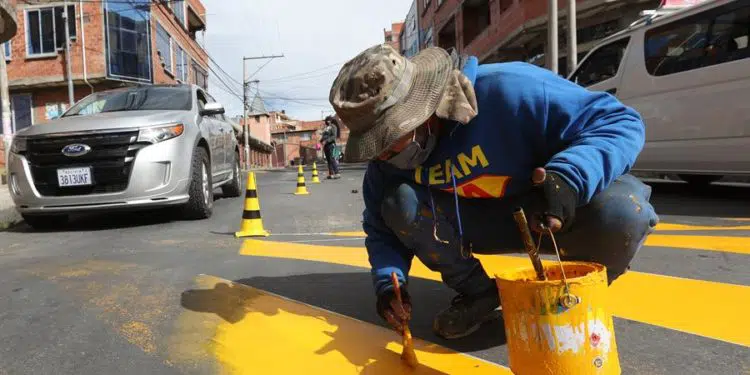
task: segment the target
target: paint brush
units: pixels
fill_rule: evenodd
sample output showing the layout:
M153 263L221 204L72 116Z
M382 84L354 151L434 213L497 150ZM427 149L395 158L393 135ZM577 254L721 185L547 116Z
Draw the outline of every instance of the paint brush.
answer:
M540 256L532 238L528 223L523 209L519 207L513 214L515 220L518 226L526 250L530 258L538 279L545 282L546 278Z
M414 369L418 364L418 360L414 350L412 336L408 324L408 320L403 323L402 341L403 349L401 359ZM395 295L399 303L403 305L402 297L398 279L396 274L394 271L391 275L394 288Z

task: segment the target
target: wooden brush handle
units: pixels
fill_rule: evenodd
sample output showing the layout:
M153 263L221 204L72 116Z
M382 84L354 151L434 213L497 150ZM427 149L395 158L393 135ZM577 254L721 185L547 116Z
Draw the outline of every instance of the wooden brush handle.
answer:
M398 278L395 272L392 272L391 275L392 282L394 287L394 292L399 303L403 304L400 287L399 283Z

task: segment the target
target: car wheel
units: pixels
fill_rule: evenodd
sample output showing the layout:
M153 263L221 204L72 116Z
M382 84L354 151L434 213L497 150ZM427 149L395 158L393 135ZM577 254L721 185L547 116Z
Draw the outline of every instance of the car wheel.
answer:
M213 200L213 191L210 161L206 149L199 147L194 150L191 171L191 177L188 194L189 194L189 199L183 210L184 217L188 219L204 219L212 216Z
M235 153L235 159L234 163L232 180L223 186L222 187L222 192L225 197L237 197L241 196L242 192L242 180L241 182L242 175L240 166L239 155Z
M36 215L22 214L24 221L30 226L35 229L40 230L44 230L57 229L65 225L68 221L68 215Z
M694 187L704 187L708 185L721 179L724 176L712 175L689 175L681 174L678 176L689 184Z

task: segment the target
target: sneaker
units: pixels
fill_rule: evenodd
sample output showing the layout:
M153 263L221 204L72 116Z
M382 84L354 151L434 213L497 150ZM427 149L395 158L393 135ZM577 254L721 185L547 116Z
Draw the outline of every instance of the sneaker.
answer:
M341 177L341 175L340 174L336 174L332 177L335 179L340 179Z
M434 332L439 336L446 339L456 339L468 336L478 330L483 323L499 318L501 314L500 302L498 292L496 288L492 288L488 291L476 296L461 295L455 296L451 303L451 306L437 314L434 320L433 327Z

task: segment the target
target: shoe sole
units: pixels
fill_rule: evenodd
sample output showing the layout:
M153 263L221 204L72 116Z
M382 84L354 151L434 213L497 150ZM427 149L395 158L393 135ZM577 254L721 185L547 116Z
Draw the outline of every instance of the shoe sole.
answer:
M464 332L459 334L449 335L444 335L435 331L436 335L445 339L450 340L458 339L466 337L472 334L478 330L483 324L496 319L500 318L502 315L502 309L501 308L494 310L481 319L481 320Z

